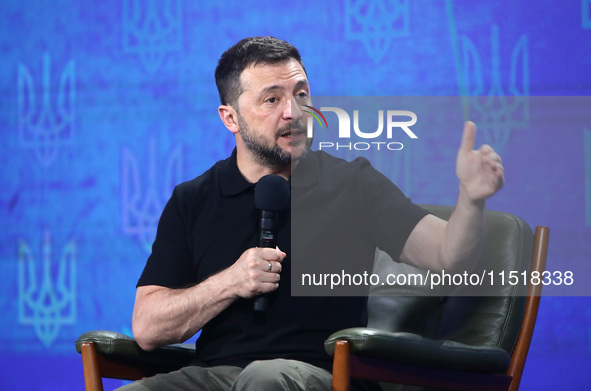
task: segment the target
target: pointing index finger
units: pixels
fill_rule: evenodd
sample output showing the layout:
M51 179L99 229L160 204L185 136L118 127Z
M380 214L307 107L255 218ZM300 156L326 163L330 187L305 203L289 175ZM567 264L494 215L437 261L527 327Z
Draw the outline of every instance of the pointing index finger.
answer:
M471 152L473 149L475 141L476 125L470 121L466 121L464 127L461 145L460 147L460 151Z

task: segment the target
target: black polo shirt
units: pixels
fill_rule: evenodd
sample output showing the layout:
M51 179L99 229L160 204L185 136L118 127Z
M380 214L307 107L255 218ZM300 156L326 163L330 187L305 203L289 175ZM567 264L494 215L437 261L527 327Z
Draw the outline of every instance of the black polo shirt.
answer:
M293 242L298 259L314 257L324 260L332 253L332 264L341 262L342 255L353 254L357 268L371 273L375 247L379 247L397 260L408 236L418 222L428 212L410 202L396 186L378 172L364 158L348 162L314 150L301 161L294 173L291 182L293 210L280 214L278 225L278 247L286 253L279 288L272 294L270 306L263 316L253 311L253 300L239 299L205 325L196 343L198 365L245 365L254 360L278 358L296 359L328 369L332 368L331 358L324 351L323 342L332 333L340 329L366 325L366 297L304 297L291 295L292 256L292 225L294 229ZM154 285L179 288L198 283L233 264L246 249L258 246L259 212L254 205L254 184L248 182L237 169L235 150L230 158L217 163L201 176L176 187L162 214L150 256L137 286Z

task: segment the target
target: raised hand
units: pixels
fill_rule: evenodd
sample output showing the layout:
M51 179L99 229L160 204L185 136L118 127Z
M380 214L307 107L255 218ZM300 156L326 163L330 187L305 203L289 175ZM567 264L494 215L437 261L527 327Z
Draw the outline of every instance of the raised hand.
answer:
M465 193L469 200L474 202L479 201L483 201L495 194L504 185L504 169L502 165L500 156L488 145L484 145L477 150L473 150L475 139L476 127L473 122L467 121L464 126L462 141L457 155L456 172L460 182L460 187Z

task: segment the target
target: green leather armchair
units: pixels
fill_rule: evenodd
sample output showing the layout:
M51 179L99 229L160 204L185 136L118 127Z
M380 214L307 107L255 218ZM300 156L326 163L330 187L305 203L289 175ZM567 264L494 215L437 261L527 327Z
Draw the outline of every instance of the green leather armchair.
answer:
M517 390L519 385L532 336L540 300L541 286L505 283L501 284L499 273L513 273L530 275L531 271L542 272L545 268L549 234L549 228L539 226L534 237L528 223L509 213L486 211L486 233L483 251L475 273L492 273L497 281L487 290L460 288L450 292L433 292L430 287L414 286L380 286L372 292L368 302L369 319L368 327L342 330L331 335L325 343L325 351L334 356L333 391L348 390L351 377L440 389L461 390ZM449 207L425 205L437 216L448 219L453 209ZM384 264L392 265L394 274L409 266L393 264L389 258ZM486 296L472 296L484 292Z

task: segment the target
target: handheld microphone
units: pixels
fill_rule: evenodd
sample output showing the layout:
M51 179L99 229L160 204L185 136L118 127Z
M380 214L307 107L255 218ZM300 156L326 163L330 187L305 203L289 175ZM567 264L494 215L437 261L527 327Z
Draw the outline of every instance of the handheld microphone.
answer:
M290 202L290 189L288 181L277 175L265 175L256 183L254 196L256 209L261 210L260 226L259 247L271 248L275 248L277 244L277 229L276 225L278 217L278 213L288 207ZM269 305L269 294L263 294L254 299L254 306L255 311L265 311Z

